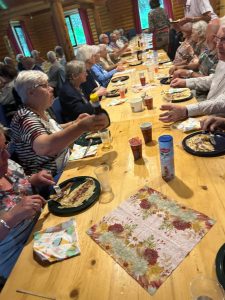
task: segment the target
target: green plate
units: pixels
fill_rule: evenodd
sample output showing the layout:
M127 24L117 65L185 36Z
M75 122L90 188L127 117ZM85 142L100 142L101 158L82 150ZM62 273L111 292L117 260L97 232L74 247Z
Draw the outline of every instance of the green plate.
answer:
M49 200L48 203L48 208L50 212L56 215L63 215L61 216L72 215L81 212L89 207L95 203L98 199L100 195L101 191L100 184L95 178L88 176L79 176L67 180L58 185L62 188L71 182L73 183L70 189L70 193L71 192L77 187L83 183L88 179L92 179L93 180L95 184L95 188L93 194L89 198L84 200L81 205L80 205L76 207L65 208L61 208L60 209L61 205L59 202L53 200Z
M85 147L83 146L88 146L89 144L89 139L86 139L86 136L91 133L86 133L82 134L77 140L75 140L74 144L76 144ZM91 146L94 145L101 144L102 142L100 138L99 137L97 138L93 138L92 141Z

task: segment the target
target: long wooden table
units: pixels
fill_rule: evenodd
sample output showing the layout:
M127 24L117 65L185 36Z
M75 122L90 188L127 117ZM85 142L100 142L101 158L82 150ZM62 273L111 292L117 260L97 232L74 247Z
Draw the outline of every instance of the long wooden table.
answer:
M17 289L28 290L61 300L138 300L145 300L149 299L160 300L190 300L190 293L189 289L190 281L200 273L211 278L215 278L215 256L219 248L224 242L225 221L224 214L224 187L225 173L223 169L224 156L213 158L202 158L193 156L187 153L182 149L181 142L185 134L177 130L172 129L158 121L158 110L141 112L138 118L127 112L126 103L120 106L110 107L109 114L114 117L110 128L113 140L113 148L109 151L98 150L97 156L69 163L60 180L62 181L75 176L89 175L94 177L94 168L102 163L107 163L110 167L110 178L114 196L110 203L102 204L101 199L104 195L100 195L100 201L84 212L75 216L78 228L78 233L81 251L81 255L44 267L34 260L32 246L33 242L31 237L23 251L0 296L0 300L22 300L39 299L32 296L16 293ZM163 193L188 207L195 209L218 221L213 227L177 268L152 297L133 279L105 252L86 234L87 229L97 222L145 184ZM172 134L174 139L175 162L176 178L168 183L161 179L157 138L163 134ZM153 124L153 141L151 145L143 147L143 159L135 163L127 140L133 136L142 136L139 127L140 123L150 120ZM55 225L68 219L67 217L57 217L49 213L46 207L36 225L35 231ZM120 112L116 116L117 108Z

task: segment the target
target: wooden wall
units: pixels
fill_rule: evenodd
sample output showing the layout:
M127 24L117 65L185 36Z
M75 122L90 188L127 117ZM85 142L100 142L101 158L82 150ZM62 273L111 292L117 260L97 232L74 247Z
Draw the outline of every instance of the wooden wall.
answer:
M23 20L32 41L34 48L40 51L41 55L45 57L47 51L52 50L57 44L57 40L50 10L49 5L46 0L45 2L40 0L28 5L35 7L35 12L29 12L28 8L23 7L4 12L0 12L0 61L9 54L4 42L3 38L6 34L7 27L10 20ZM95 13L97 13L100 20L100 24L98 24L98 32L100 27L101 32L110 32L117 28L123 28L126 30L134 28L133 8L131 0L108 0L105 6L97 6ZM93 8L89 7L87 11L90 24L95 43L98 43L98 37ZM178 5L176 0L172 0L174 14L174 18L179 20L183 15L183 10L182 6ZM210 0L215 10L218 14L223 10L224 12L224 0ZM64 10L66 11L80 7L71 1L69 6L64 4Z

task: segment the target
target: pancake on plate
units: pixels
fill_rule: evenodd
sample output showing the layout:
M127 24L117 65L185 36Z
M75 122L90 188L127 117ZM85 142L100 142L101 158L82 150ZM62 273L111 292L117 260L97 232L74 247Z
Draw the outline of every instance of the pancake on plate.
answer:
M194 151L199 152L211 152L215 150L215 149L211 142L210 141L210 136L206 134L199 134L195 135L186 140L186 145L191 149Z
M169 101L177 101L187 98L191 96L191 92L190 89L186 88L188 89L183 89L179 92L170 93L169 91L165 93L164 98L164 100ZM177 88L176 90L178 90Z

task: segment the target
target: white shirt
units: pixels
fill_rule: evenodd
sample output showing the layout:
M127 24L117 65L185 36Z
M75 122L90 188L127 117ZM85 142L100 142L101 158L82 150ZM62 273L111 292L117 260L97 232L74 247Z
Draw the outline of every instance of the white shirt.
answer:
M208 75L210 76L188 79L186 79L186 86L192 89L196 89L204 91L210 90L205 101L200 102L196 104L191 104L186 106L188 110L188 116L193 116L211 114L218 114L225 115L225 62L219 61L214 74Z
M185 10L185 17L198 17L202 15L207 12L211 12L211 20L218 18L218 17L214 12L209 0L188 0L186 1Z

